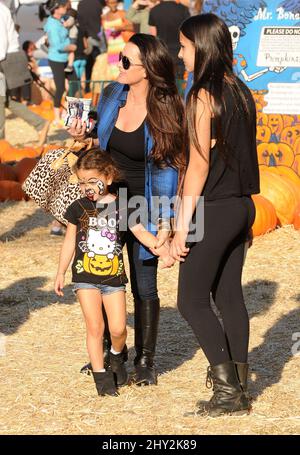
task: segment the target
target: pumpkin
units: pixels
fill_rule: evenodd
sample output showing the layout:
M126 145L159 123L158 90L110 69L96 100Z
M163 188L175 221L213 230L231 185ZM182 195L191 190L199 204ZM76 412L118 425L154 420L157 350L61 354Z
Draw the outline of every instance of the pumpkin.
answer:
M61 144L46 144L48 145L44 145L42 155L45 155L48 151L52 150L59 149L63 148L63 145Z
M295 142L300 136L300 124L295 124L297 125L285 127L282 132L280 136L280 141L289 144L293 149L293 146Z
M279 136L284 128L283 117L281 114L269 114L268 117L268 125L271 130L271 133L277 135L275 136Z
M300 137L298 137L295 141L293 145L293 147L294 153L295 155L300 154Z
M300 230L300 202L297 207L296 207L294 220L293 223L295 229Z
M6 154L4 152L3 157L3 161L19 161L23 159L24 158L34 158L39 157L43 149L43 147L35 147L37 148L31 147L24 147L16 149L18 148L11 149L11 151Z
M3 180L1 181L0 182L0 201L2 202L8 200L14 200L19 201L23 199L28 200L28 198L24 192L23 191L20 183L19 182Z
M258 160L259 164L264 164L268 166L273 166L280 165L291 166L294 161L294 153L292 149L288 144L282 143L267 143L263 142L257 145L257 150Z
M267 168L267 170L270 172L276 173L276 174L281 176L285 176L291 180L298 188L299 193L300 195L300 178L297 174L292 168L285 166L272 166Z
M271 135L271 130L268 126L264 125L258 125L257 128L257 135L256 137L258 141L267 143L268 142L270 141Z
M300 154L297 154L295 157L292 167L292 168L297 174L298 175L300 176Z
M286 176L280 176L268 171L263 170L260 174L260 186L261 190L260 194L272 203L276 211L276 213L281 225L291 224L293 221L296 207L300 199L298 188Z
M0 161L3 161L2 156L3 154L7 154L11 149L12 148L9 142L3 139L1 139L0 142Z
M268 115L264 113L260 112L258 112L257 115L257 124L260 125L268 125Z
M87 253L84 253L83 267L85 271L94 275L104 276L109 275L114 275L117 273L119 264L118 256L114 256L113 259L109 259L106 255L100 255L96 254L92 257L89 257Z
M17 179L17 177L15 172L13 166L6 164L0 164L0 182L1 180L5 180L16 181Z
M18 182L23 183L37 163L37 159L33 158L24 158L18 162L14 167Z
M43 100L40 104L41 109L44 110L52 110L54 106L53 102L51 101L53 100Z
M274 230L277 224L277 217L275 209L271 202L267 199L260 195L253 195L252 198L255 205L256 211L255 220L252 229L253 236L258 236Z

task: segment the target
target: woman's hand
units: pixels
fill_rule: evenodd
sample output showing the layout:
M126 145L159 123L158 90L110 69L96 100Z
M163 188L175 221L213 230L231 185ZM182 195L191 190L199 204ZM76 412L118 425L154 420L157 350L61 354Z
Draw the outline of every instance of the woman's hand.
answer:
M163 230L158 230L158 232L156 236L157 242L155 248L159 248L168 240L170 233L170 231L166 229L161 229Z
M69 129L67 129L68 133L76 140L80 141L86 139L87 133L86 122L82 122L81 119L74 119Z
M58 273L56 277L56 278L54 286L55 293L59 296L63 296L64 294L62 291L62 290L64 286L64 281L65 277L63 273Z
M174 237L171 243L170 250L170 255L175 259L181 262L185 261L184 257L189 253L189 249L185 246L188 233L189 232L181 230L176 232Z

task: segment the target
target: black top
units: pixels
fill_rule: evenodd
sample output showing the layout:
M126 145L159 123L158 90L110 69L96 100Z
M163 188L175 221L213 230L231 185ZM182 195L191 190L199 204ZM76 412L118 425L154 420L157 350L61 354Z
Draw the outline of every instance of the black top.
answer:
M144 121L138 129L132 132L125 132L115 127L112 131L108 144L108 150L111 154L112 157L122 172L125 180L119 185L123 187L127 187L129 196L140 195L144 196L145 192L145 146Z
M179 28L182 22L190 16L188 8L184 5L175 3L175 1L164 1L151 9L148 22L150 26L155 26L157 29L157 36L165 42L173 59L177 61L178 59L178 53L180 48L179 39Z
M68 208L64 216L71 223L77 226L75 255L72 266L72 281L85 283L102 284L117 287L127 282L122 252L122 242L119 224L121 219L118 200L105 205L101 208L96 207L96 203L85 197L74 201Z
M78 10L77 8L79 26L86 35L91 37L95 39L99 39L98 35L99 31L100 33L101 23L100 19L102 14L102 10L105 5L105 0L81 0L78 4Z
M226 148L229 157L225 160L216 144L211 150L210 157L210 167L208 176L204 187L202 193L206 201L226 198L235 196L239 197L259 193L259 172L256 147L256 112L254 100L248 87L241 81L237 78L240 87L246 97L250 118L248 119L242 107L241 100L236 98L228 86L225 86L224 93L224 102L222 118L222 130L226 143ZM216 138L215 129L215 121L212 119L212 138Z
M75 53L75 60L85 60L87 59L87 55L84 52L84 37L87 36L85 32L79 27L78 30L77 42L76 43L77 47Z

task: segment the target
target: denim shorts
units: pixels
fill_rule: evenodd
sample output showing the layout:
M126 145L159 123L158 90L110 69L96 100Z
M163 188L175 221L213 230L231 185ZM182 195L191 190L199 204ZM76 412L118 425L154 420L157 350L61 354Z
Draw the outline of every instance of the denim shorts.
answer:
M73 291L76 295L76 291L80 289L95 289L99 290L102 295L108 295L117 292L121 291L125 292L126 291L126 287L125 285L121 285L117 287L115 287L103 284L82 283L73 283Z

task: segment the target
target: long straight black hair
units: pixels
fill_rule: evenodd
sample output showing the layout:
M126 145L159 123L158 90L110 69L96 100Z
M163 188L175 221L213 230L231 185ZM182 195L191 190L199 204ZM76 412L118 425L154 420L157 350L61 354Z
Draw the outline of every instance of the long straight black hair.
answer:
M151 156L159 168L168 165L178 168L182 168L184 161L184 137L183 133L185 117L184 116L184 106L176 85L174 65L167 47L162 41L155 37L147 34L137 33L131 37L129 41L138 47L140 54L140 58L146 71L149 87L147 98L147 121L150 132L153 138L154 145Z
M239 84L237 78L233 72L233 54L231 36L228 28L224 21L214 14L210 13L193 16L184 21L180 28L181 33L188 39L194 43L195 49L194 82L192 87L187 97L187 106L186 110L187 122L187 126L191 144L193 144L199 153L203 156L198 138L196 120L196 109L199 92L202 88L208 91L211 99L211 108L216 124L216 137L218 149L222 154L224 158L228 157L229 150L226 146L226 138L222 129L222 115L224 112L224 94L225 84L231 91L236 101L237 108L241 108L244 113L249 114L246 97Z

